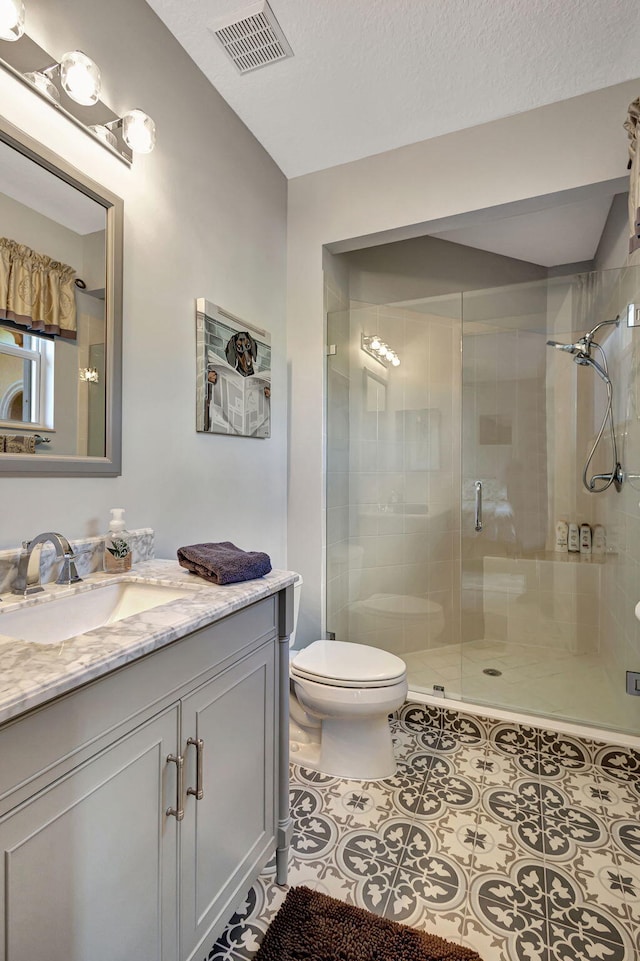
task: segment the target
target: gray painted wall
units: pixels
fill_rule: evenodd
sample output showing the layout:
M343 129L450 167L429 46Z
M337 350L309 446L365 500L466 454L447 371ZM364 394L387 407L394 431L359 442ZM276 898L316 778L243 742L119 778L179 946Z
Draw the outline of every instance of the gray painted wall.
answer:
M124 198L125 220L124 262L123 473L118 479L3 479L0 546L12 546L42 530L60 530L70 538L104 531L110 506L125 506L130 527L153 526L157 531L158 556L172 556L179 545L196 541L231 539L245 549L266 549L276 566L284 566L286 554L286 436L285 283L286 180L272 160L191 61L144 0L28 0L28 31L55 57L79 47L98 62L103 76L103 99L118 114L138 105L147 111L157 123L158 143L153 154L138 157L129 170L17 81L2 72L0 86L1 109L7 119ZM271 331L273 350L272 439L259 441L195 433L195 298L202 296L222 305L232 312Z
M394 303L545 278L548 274L545 267L429 236L424 236L365 249L342 255L350 270L350 300L376 304Z
M601 270L613 268L619 268L625 265L627 260L629 231L628 220L628 193L621 193L614 196L609 213L594 260L594 269Z

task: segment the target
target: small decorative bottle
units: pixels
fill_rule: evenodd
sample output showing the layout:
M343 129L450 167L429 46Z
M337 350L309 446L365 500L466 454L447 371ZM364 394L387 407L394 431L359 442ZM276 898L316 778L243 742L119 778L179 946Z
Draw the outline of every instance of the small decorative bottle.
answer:
M116 508L110 511L111 517L109 525L109 530L105 538L104 551L104 571L110 573L122 573L130 570L132 565L132 553L124 519L124 509Z

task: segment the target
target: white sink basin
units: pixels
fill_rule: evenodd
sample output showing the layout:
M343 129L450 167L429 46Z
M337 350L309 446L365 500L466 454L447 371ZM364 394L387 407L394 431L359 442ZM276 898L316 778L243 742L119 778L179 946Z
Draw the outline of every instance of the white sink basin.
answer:
M109 625L180 598L194 594L189 590L160 585L129 582L122 582L114 584L109 584L70 596L40 603L16 611L0 614L0 635L42 644L54 644L102 626Z

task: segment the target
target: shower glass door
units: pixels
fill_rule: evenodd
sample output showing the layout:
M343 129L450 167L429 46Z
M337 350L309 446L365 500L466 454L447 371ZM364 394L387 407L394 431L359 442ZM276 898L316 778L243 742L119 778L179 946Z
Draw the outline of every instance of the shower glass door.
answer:
M640 474L640 419L636 407L637 373L640 360L640 329L626 328L627 304L638 301L638 269L629 269L577 275L464 294L462 332L461 637L461 694L465 701L622 730L640 732L640 699L625 695L625 671L640 669L640 635L633 609L640 598L639 480L627 479L621 492L589 493L582 484L583 467L606 411L607 385L593 368L576 364L571 353L548 347L548 339L571 345L601 321L621 315L621 323L600 329L596 338L605 350L613 393L614 424L625 471ZM556 549L556 524L566 522L606 528L606 552L591 554ZM612 446L606 431L590 466L591 474L611 471Z
M328 314L327 419L327 536L326 627L337 639L370 645L400 655L407 663L411 691L460 693L460 530L460 378L461 298L457 295L402 305L358 306Z

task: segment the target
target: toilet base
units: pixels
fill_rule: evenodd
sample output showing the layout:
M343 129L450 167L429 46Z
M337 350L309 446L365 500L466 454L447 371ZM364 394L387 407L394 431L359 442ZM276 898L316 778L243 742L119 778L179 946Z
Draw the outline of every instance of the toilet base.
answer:
M295 729L291 731L291 761L309 769L345 779L372 781L385 779L395 775L396 769L391 733L387 716L377 717L350 718L346 720L326 718L322 721L322 728L320 740L297 741Z

